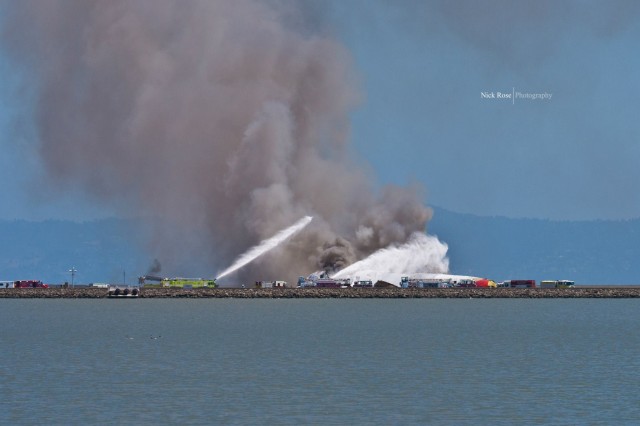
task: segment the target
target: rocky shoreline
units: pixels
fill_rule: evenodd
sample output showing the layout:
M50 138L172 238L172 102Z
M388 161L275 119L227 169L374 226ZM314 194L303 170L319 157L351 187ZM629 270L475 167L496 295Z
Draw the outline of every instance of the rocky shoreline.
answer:
M333 288L255 289L228 288L206 289L148 288L142 288L138 299L147 298L342 298L382 298L397 299L420 298L544 298L640 298L640 287L602 286L590 288L556 289L466 288L444 289L434 289L368 288L337 289ZM59 298L72 299L77 298L90 299L108 298L107 288L49 288L47 289L0 289L0 298Z

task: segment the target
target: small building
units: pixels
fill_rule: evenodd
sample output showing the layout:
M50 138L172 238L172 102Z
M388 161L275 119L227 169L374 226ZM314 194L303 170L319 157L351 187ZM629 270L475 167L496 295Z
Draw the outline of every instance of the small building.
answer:
M275 280L277 281L256 281L255 283L255 287L258 288L287 288L288 286L287 282L285 281Z

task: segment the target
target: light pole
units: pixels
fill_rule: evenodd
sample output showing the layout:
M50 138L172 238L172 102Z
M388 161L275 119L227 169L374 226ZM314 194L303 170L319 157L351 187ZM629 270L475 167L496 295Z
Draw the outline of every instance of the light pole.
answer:
M75 274L77 271L74 267L67 271L71 273L72 283L72 289L74 286L74 278Z

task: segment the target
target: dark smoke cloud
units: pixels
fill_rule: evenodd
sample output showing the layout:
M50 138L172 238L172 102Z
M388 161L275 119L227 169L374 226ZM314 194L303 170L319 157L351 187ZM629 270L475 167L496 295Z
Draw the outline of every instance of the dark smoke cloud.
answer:
M393 242L404 242L413 231L423 231L432 212L422 205L417 189L387 188L377 197L366 168L359 166L349 148L349 114L361 99L350 56L341 45L318 29L322 24L306 25L313 13L297 11L294 2L163 0L60 0L36 1L22 0L6 4L3 47L15 63L23 67L31 92L41 155L49 175L57 185L77 184L101 201L118 206L126 214L142 215L156 225L151 250L162 259L165 274L177 269L184 258L196 258L210 266L211 275L249 247L308 214L316 219L287 245L243 271L239 279L282 277L324 268L339 268Z
M161 264L158 259L154 259L147 272L147 275L157 275L161 272L162 268Z

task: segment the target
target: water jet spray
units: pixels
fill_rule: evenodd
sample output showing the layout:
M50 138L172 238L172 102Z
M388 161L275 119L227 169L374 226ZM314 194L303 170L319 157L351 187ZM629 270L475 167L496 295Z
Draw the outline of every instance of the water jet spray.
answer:
M276 247L296 233L300 231L310 223L313 217L309 216L305 216L290 227L280 231L277 234L270 238L262 241L242 255L229 267L217 275L216 281L217 280L241 268L265 253Z

